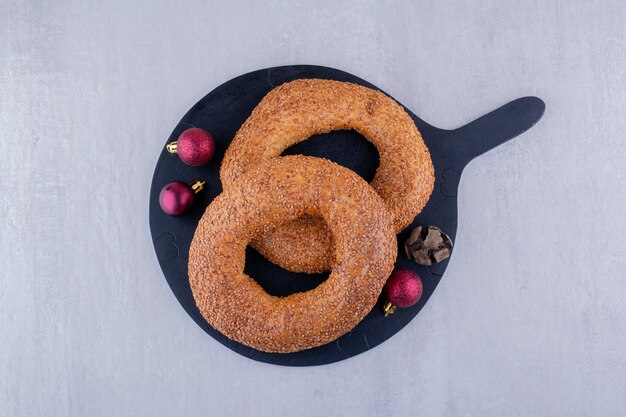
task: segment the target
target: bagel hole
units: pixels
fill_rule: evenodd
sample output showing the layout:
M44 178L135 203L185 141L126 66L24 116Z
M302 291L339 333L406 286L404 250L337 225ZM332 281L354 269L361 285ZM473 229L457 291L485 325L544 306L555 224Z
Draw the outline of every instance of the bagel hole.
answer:
M355 172L368 182L372 181L380 162L377 150L373 144L360 134L353 130L339 130L331 132L312 136L306 140L296 144L286 149L282 155L294 155L299 154L317 157L326 158Z
M329 277L329 273L316 274L294 273L286 270L272 263L266 259L257 251L251 247L247 247L246 252L246 260L244 272L258 283L269 295L282 297L299 292L305 292L314 289Z

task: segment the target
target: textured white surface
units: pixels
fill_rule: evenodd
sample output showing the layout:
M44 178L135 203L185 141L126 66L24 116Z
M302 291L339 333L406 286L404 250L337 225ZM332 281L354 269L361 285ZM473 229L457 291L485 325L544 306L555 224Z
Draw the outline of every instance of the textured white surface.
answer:
M417 416L619 416L626 411L626 258L623 242L626 229L626 138L626 4L622 1L436 1L304 2L235 2L23 1L0 0L0 191L0 250L0 416ZM465 171L459 193L459 226L454 256L439 288L420 315L396 337L366 354L329 366L302 369L278 367L247 360L216 343L190 320L169 290L154 255L148 227L147 202L152 171L163 142L185 111L207 92L228 79L254 69L292 63L325 64L351 72L385 89L426 121L444 128L457 127L521 95L538 95L548 103L545 117L533 130L472 162Z

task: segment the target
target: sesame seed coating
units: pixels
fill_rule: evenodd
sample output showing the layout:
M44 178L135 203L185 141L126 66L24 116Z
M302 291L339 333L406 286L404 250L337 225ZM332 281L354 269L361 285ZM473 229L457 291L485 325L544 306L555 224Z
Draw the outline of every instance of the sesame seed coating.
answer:
M201 218L190 247L188 268L191 289L198 308L209 324L231 339L264 352L295 352L329 343L354 328L373 307L393 267L397 252L397 244L391 216L379 195L359 175L326 159L297 155L271 159L252 167L234 184L213 200ZM286 222L305 215L322 218L334 237L336 261L328 279L312 290L283 297L270 296L250 277L244 273L246 245L253 239Z
M285 149L314 135L342 129L354 129L374 144L380 156L380 164L371 185L382 198L391 213L396 234L408 226L428 201L434 185L434 170L429 153L414 122L399 104L381 92L352 83L318 79L299 79L282 85L269 92L262 100L239 130L225 154L220 171L220 176L224 189L231 187L241 175L263 161L280 156ZM329 229L320 218L308 217L292 220L256 238L251 244L269 260L291 271L312 273L330 270L336 260L332 248L335 243Z

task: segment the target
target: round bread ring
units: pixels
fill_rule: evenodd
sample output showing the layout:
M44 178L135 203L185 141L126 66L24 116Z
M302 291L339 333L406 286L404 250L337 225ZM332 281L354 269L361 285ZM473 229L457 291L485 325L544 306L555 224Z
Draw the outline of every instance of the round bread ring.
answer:
M253 168L236 183L213 200L200 220L190 247L188 268L190 284L196 304L206 321L229 338L261 351L285 353L299 351L329 343L354 328L374 306L393 267L397 252L397 244L390 215L383 201L361 177L346 168L324 159L298 155L272 159ZM245 251L248 242L275 226L306 214L322 217L334 235L337 261L327 280L312 290L283 297L270 296L251 278L244 273Z
M434 170L429 153L414 122L399 104L381 92L352 83L320 79L299 79L282 85L269 92L261 101L237 133L225 154L220 171L222 185L226 190L245 172L264 160L280 156L285 149L314 135L335 130L354 129L375 145L380 156L380 164L371 185L385 202L393 218L395 232L398 233L408 226L428 201L434 185ZM320 218L294 219L253 241L251 245L271 261L290 271L311 273L328 271L334 263L332 234Z

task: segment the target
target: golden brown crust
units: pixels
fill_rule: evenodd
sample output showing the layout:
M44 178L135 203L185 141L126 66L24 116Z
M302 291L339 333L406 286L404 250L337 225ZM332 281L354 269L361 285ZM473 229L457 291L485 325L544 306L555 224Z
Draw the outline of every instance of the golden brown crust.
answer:
M329 343L349 331L360 322L375 304L386 280L392 270L397 252L397 245L391 217L383 201L365 181L353 172L325 159L302 156L289 156L269 160L252 168L234 184L213 200L199 222L189 252L189 276L191 288L198 308L209 324L228 337L253 348L268 352L295 352ZM245 249L249 241L279 224L305 215L322 217L335 236L336 262L328 279L312 290L283 297L270 296L251 278L244 273Z
M429 153L413 121L400 105L383 93L352 83L318 79L300 79L279 86L266 95L240 129L225 154L220 172L223 187L227 189L245 172L265 160L279 156L285 149L314 135L341 129L355 129L374 144L380 154L380 165L371 184L385 202L393 217L395 231L399 232L408 226L425 205L432 191L434 183L434 171ZM327 228L316 226L317 231L313 234L311 220L295 219L256 239L251 244L271 261L289 270L297 272L318 272L329 270L334 261L331 236ZM320 219L312 222L321 225ZM303 228L311 233L302 233Z
M252 241L250 245L261 252L268 260L294 272L317 273L331 269L334 262L334 253L335 249L333 236L323 219L306 215L280 225Z

